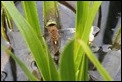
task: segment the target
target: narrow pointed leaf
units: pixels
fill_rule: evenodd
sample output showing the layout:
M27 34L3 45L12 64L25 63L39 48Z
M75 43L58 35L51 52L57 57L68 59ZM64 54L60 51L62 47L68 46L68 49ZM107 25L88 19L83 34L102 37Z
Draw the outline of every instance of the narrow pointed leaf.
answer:
M24 72L30 81L38 81L38 79L32 74L24 63L17 57L9 50L7 49L3 46L1 47L6 51L8 55L11 55L13 59L14 59Z
M71 41L65 48L61 55L59 66L60 66L60 76L62 81L75 81L75 72L74 59L74 51L73 53L74 49L74 41Z
M50 75L49 68L48 57L47 57L48 55L46 54L44 49L42 48L44 48L40 40L35 32L31 26L24 18L19 12L16 8L11 2L7 1L3 2L5 1L2 1L3 6L4 6L12 18L15 23L22 34L23 37L27 44L27 45L30 49L37 64L39 66L39 70L41 70L41 73L44 80L51 80Z
M39 20L37 9L37 6L35 1L22 1L22 6L24 11L25 17L27 20L31 25L34 29L34 30L37 34L38 36L42 35L40 33L41 30Z
M108 79L108 81L112 80L112 79L108 73L99 62L95 56L87 45L80 39L81 40L78 40L79 45L81 46L83 50L86 54L87 56L90 60L95 66L103 78L103 79L107 81Z
M75 65L76 72L79 71L79 73L77 77L77 80L88 80L88 73L87 75L88 68L87 64L88 60L87 59L86 61L87 57L82 55L84 55L84 52L81 48L81 47L77 41L77 39L81 39L80 38L86 43L88 43L89 37L89 36L91 29L93 21L98 9L99 9L99 7L101 3L102 2L98 2L94 1L92 5L90 1L78 1L77 4L76 20L76 26L75 41L75 45L74 43L75 47L74 50L75 50L74 54L75 62L76 67ZM81 64L82 62L82 66Z

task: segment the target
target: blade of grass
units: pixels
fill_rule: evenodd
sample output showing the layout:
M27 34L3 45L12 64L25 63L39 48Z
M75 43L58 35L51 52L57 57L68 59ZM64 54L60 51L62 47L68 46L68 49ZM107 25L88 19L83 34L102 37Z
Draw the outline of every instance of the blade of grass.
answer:
M4 6L12 18L15 23L22 34L25 41L26 41L27 45L30 49L32 53L33 57L34 57L38 67L39 67L39 69L41 72L42 76L44 80L51 80L50 75L49 68L48 59L47 55L48 56L45 52L43 48L44 45L43 45L37 35L33 29L30 25L23 17L18 11L12 3L8 1L2 1L3 6ZM50 62L52 62L51 60Z
M108 73L99 62L95 56L90 49L83 40L79 39L81 40L78 40L78 42L82 48L84 52L85 52L87 56L90 60L95 66L103 78L103 79L107 81L108 80L109 81L113 80L112 79Z
M75 76L75 72L74 61L74 51L73 53L74 49L73 51L74 47L74 40L70 42L65 48L61 55L59 64L60 70L59 69L60 73L60 77L62 81L75 81L76 80Z
M85 26L86 26L83 33L83 40L86 42L88 42L88 40L90 36L86 36L86 34L90 35L90 32L92 28L91 29L92 25L92 24L96 15L97 12L101 4L101 1L94 1L92 7L89 6L89 10L87 10L91 12L88 12L87 20ZM84 65L85 63L84 68L85 66L84 71L84 78L83 76L84 80L88 81L88 59L85 55L84 59L85 57L85 61ZM89 3L89 5L90 5L90 4ZM82 78L81 79L82 81Z
M37 6L35 1L22 1L22 5L25 15L25 17L27 20L31 25L34 29L34 30L37 34L38 36L42 35L40 33L41 29L40 26L39 19L37 11Z
M79 1L77 3L76 21L76 26L75 41L75 57L74 55L75 63L76 68L75 66L76 72L76 74L78 70L79 72L78 73L77 80L87 80L84 78L89 76L88 75L87 70L88 72L87 68L88 66L86 65L89 65L85 62L88 62L86 60L86 56L84 56L84 53L81 49L79 45L76 41L78 38L83 38L84 35L87 36L90 36L86 34L83 34L85 33L83 32L87 29L85 28L90 29L87 27L86 26L88 18L89 10L89 6L90 2L82 1L83 2ZM86 41L85 41L86 43L88 42Z
M94 18L98 10L101 3L101 1L97 1L93 2L92 8L90 5L90 2L82 1L83 2L79 2L81 1L77 2L77 10L76 25L76 32L75 37L76 39L81 38L87 43L88 41L90 32ZM75 50L77 55L78 52L79 50L80 49L78 43L77 45L77 41L75 44L76 50ZM81 58L79 57L80 56L75 55L75 60L78 62L81 60L76 58Z
M89 36L86 36L87 33L89 35L91 30L92 25L97 12L98 12L98 10L102 2L103 1L94 1L91 8L91 6L88 7L90 7L89 12L90 10L87 21L86 26L83 37L84 41L88 41L89 37Z
M77 6L76 19L76 38L77 38L81 37L80 38L84 35L83 34L87 20L87 18L89 10L89 6L90 2L86 1L77 1Z
M86 21L87 23L87 18L89 7L88 9L89 5L89 2L82 1L78 1L77 3L77 7L76 18L76 26L75 39L76 41L78 38L82 38L84 32ZM75 51L75 57L74 55L76 65L76 69L77 69L79 64L81 60L81 57L83 53L80 49L79 45L75 40L75 49L74 47ZM88 36L87 34L86 36Z
M88 77L89 79L88 74L88 58L87 57L83 57L85 58L84 62L85 61L84 65L85 63L84 68L85 66L84 71L84 81L88 81L89 80ZM86 55L85 54L85 56L86 56ZM81 78L81 80L82 80L82 79Z
M50 53L48 49L46 50L48 51L46 51L48 55L49 61L48 60L49 64L49 67L51 76L51 80L54 81L59 81L59 74L56 68L56 65L54 63ZM46 41L44 44L47 46L45 47L49 47L46 45Z
M85 27L84 29L82 39L83 37L83 41L87 43L89 38L90 37L85 35L88 34L89 35L91 30L92 24L94 20L96 14L98 10L101 3L102 2L97 1L99 2L94 1L92 6L91 8L89 3L89 9L88 9L87 13L88 11L88 13L86 22ZM82 69L80 69L84 72L80 73L83 77L81 77L81 81L82 80L88 81L88 60L86 59L88 59L85 55L84 59L85 57L84 63L83 67L84 65L83 69L84 67L83 71ZM82 60L81 62L83 62ZM89 12L90 11L89 13L88 10Z
M37 81L39 80L32 74L24 63L12 53L9 49L5 48L6 47L2 45L2 47L1 45L2 49L4 49L7 53L8 55L12 56L12 58L18 63L16 64L20 64L19 65L26 75L30 81L34 81L32 80Z
M54 65L54 62L50 62L50 61L54 61L53 60L50 54L49 55L49 63L51 76L51 80L54 81L59 81L59 72L58 74L57 70L55 66L57 65Z
M89 58L85 57L84 56L87 56L84 54L83 53L83 59L81 59L82 61L80 64L79 69L80 69L78 74L80 75L77 76L77 80L80 81L88 81L88 59Z
M88 57L84 56L83 57L84 53L81 48L79 44L78 42L77 44L77 39L81 39L80 38L86 43L88 43L89 36L91 29L94 18L99 7L101 3L102 2L94 2L91 8L90 4L91 6L90 2L84 1L79 2L81 1L77 2L77 9L76 16L77 14L76 19L76 26L75 41L75 45L74 43L75 47L75 55L74 59L75 57L76 72L79 71L79 75L77 79L78 80L84 80L84 79L84 78L88 78L87 71L89 70L85 70L89 68L88 67L87 65L89 64L85 64L85 63L89 61L85 59ZM82 63L83 65L79 65ZM83 63L81 62L84 62L84 64ZM84 66L86 67L81 67ZM89 79L85 79L86 80L87 80ZM82 60L83 59L85 60Z

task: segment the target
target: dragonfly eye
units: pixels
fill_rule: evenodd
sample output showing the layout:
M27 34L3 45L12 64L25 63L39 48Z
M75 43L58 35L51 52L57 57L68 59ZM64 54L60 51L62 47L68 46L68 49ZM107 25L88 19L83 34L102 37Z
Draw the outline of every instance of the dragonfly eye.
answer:
M46 27L51 26L57 25L57 24L55 20L51 20L51 19L47 22Z
M47 26L50 27L55 25L57 24L52 23Z

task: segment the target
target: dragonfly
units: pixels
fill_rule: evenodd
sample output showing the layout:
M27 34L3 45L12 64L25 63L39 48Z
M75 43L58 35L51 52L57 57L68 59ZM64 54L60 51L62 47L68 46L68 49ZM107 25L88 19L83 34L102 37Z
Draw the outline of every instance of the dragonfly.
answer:
M47 22L46 26L48 33L51 44L51 46L53 49L52 48L54 56L54 60L57 62L58 61L60 52L59 51L59 42L60 36L59 32L56 21L51 19Z
M54 58L55 56L54 60L58 60L59 57L58 57L60 53L59 52L60 47L61 49L62 49L68 41L69 40L75 36L73 36L75 33L75 28L66 28L58 29L57 24L54 20L51 19L47 22L46 27L48 31L48 34L50 39L51 45L50 44L51 48L54 48L50 51L52 52L53 50L54 54ZM91 32L89 36L89 43L93 43L91 42L95 39L94 38L98 33L100 29L96 26L92 26L91 28ZM60 46L59 44L60 44L62 45ZM60 43L58 42L62 42Z

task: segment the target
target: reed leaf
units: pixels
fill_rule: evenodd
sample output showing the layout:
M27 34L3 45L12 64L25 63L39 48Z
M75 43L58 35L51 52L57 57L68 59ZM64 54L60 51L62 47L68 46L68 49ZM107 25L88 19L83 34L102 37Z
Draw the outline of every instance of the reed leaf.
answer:
M68 43L61 55L60 60L59 67L60 67L59 71L60 69L60 75L61 81L75 81L76 79L75 72L75 68L74 64L75 66L74 61L74 51L73 53L74 49L74 40L73 40L69 43Z
M43 45L40 40L39 38L32 27L31 26L24 18L19 12L16 8L11 2L7 1L3 2L5 1L2 1L3 6L4 6L10 15L20 31L21 32L24 39L27 45L31 51L34 58L38 66L40 71L41 71L42 76L44 80L51 80L50 71L49 73L50 69L49 71L48 55L46 54L44 48L43 50Z
M6 47L2 45L2 47L1 45L2 49L6 51L8 55L10 55L16 62L24 72L30 81L34 81L32 80L37 81L39 80L32 74L24 63L25 62L23 62L17 57L16 56L16 55L12 53L9 49L5 48Z
M79 39L78 42L80 46L81 46L83 51L85 52L87 56L90 60L95 66L103 78L103 79L107 81L111 81L113 79L111 77L101 64L99 62L95 56L90 49L83 40Z

